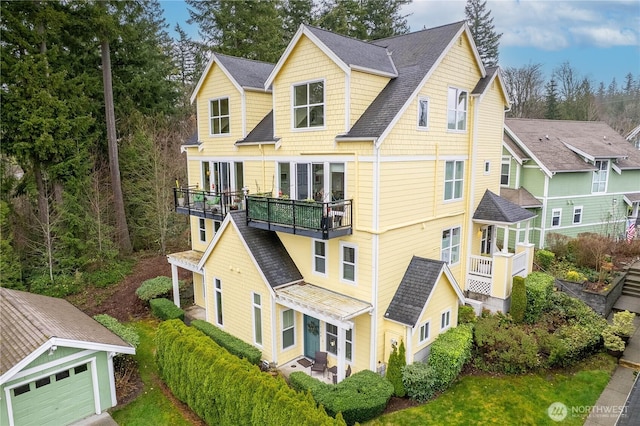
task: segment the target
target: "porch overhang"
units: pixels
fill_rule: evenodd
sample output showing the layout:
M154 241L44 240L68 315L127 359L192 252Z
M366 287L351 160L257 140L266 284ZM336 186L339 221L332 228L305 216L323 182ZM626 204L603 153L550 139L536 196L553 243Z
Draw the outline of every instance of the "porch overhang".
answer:
M637 203L640 203L640 192L636 192L634 193L625 193L623 198L626 204L630 206L632 206Z
M201 270L198 265L204 253L200 251L194 250L190 250L181 252L175 253L167 255L167 259L170 264L190 271L200 273Z
M347 330L353 328L353 318L372 311L373 307L370 303L311 284L304 282L300 282L275 288L276 302L289 308L308 314L326 322L330 323Z

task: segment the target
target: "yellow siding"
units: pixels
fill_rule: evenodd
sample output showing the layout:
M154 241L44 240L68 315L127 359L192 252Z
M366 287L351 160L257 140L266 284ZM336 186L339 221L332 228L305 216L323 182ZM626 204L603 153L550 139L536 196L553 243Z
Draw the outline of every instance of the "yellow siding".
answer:
M351 71L350 82L350 127L354 124L388 83L391 78L379 76L357 71Z
M246 91L246 132L247 134L266 116L268 112L272 110L273 105L271 93L266 93L250 91Z
M271 297L268 289L236 232L230 223L222 234L217 247L213 250L204 267L205 271L209 310L207 321L216 324L214 278L221 279L222 290L223 324L222 329L228 332L250 344L254 344L253 323L253 292L261 294L262 304L262 330L263 344L261 348L265 359L271 359Z
M195 304L201 307L205 307L204 287L203 284L203 276L197 273L193 273L193 280L194 300Z

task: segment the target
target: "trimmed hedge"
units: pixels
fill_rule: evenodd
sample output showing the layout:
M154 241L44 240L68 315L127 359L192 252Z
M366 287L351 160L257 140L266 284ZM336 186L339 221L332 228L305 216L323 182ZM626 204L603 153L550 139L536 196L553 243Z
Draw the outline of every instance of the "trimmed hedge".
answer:
M225 332L212 324L202 320L192 320L191 325L205 334L218 344L237 357L245 359L255 365L259 365L261 361L262 355L261 351L257 348L230 334Z
M474 309L471 306L465 305L458 308L458 324L472 324L477 321L477 317Z
M550 309L550 298L553 291L553 287L555 280L553 276L539 272L534 272L525 277L526 305L524 320L528 323L536 323L540 318L542 313Z
M382 414L394 391L393 386L388 380L369 370L365 370L354 374L336 385L326 384L315 378L309 376L302 372L295 372L290 375L289 380L294 389L305 392L309 391L317 403L323 406L329 415L341 414L345 422L349 425L369 420ZM303 424L296 419L296 424Z
M144 301L149 301L160 296L167 295L172 289L172 279L168 277L164 276L160 276L144 281L136 290L136 294L138 298Z
M555 253L544 249L540 249L535 252L534 257L535 262L545 271L549 271L555 259Z
M278 425L297 424L320 425L345 425L344 421L339 417L335 419L328 416L322 407L318 407L311 396L299 393L289 387L283 379L273 377L260 371L258 367L231 354L197 329L187 326L178 320L163 321L158 327L156 335L157 350L156 359L160 376L178 399L184 402L202 419L209 425L231 426L252 424L261 425Z
M527 299L525 285L525 278L516 275L513 279L513 285L512 289L511 302L510 313L513 319L517 323L522 323L524 320L526 309L527 303Z
M112 332L117 335L136 349L140 342L140 337L136 330L132 327L122 324L116 319L106 314L94 315L94 319Z
M464 324L448 330L444 333L439 335L431 345L429 356L426 363L432 368L436 374L434 378L434 384L436 391L443 390L447 388L459 374L466 363L471 359L473 342L473 333L471 325Z
M417 362L406 366L402 369L402 379L408 396L412 399L421 403L424 402L433 397L436 392L436 387L435 383L437 374L430 365L421 362Z
M173 302L167 299L163 298L157 299L151 299L150 304L152 314L161 320L166 320L177 319L184 320L184 311L180 308L176 306Z

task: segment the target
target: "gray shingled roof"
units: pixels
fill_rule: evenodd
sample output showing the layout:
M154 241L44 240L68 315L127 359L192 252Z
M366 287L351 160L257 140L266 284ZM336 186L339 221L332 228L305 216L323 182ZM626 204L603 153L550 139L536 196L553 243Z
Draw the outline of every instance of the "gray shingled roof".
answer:
M347 134L339 137L354 138L368 137L375 138L381 136L435 63L458 32L464 25L464 21L386 39L376 40L371 43L385 48L391 53L391 57L398 71L398 77L392 79L356 122Z
M312 26L307 26L310 32L315 36L348 66L353 66L365 68L378 71L389 74L396 75L396 70L394 67L394 63L389 56L386 49L378 45L351 38Z
M193 146L197 145L201 144L200 143L198 139L198 135L197 131L191 135L183 145Z
M260 143L277 142L277 141L273 134L273 109L253 128L245 138L237 141L235 145L239 145L255 143Z
M503 143L508 146L509 149L516 155L518 160L522 161L525 160L530 159L530 155L524 152L520 146L513 139L506 131L503 134Z
M276 232L258 229L247 226L246 221L246 212L237 210L230 212L231 219L235 223L248 247L265 277L271 287L276 287L298 281L303 279L302 275L279 238Z
M624 169L640 169L640 153L620 135L604 122L586 121L523 119L505 119L505 124L550 172L595 171L594 165L584 161L574 150L578 150L594 158L601 159L611 159L618 158L617 167Z
M504 188L500 188L500 196L505 199L523 208L538 208L543 206L542 202L536 198L526 189L522 187L517 189L502 187Z
M247 88L264 89L266 80L274 68L274 64L258 61L230 56L218 53L213 53L219 62L225 67L242 88Z
M489 67L485 68L486 73L485 77L480 79L476 86L471 93L475 95L484 93L495 74L499 72L499 67L495 66L496 67Z
M131 349L129 344L65 300L0 287L0 328L2 332L2 338L0 344L0 375L3 375L25 358L53 338L101 344L124 348Z
M385 318L392 320L414 327L418 322L421 314L443 268L446 263L442 261L429 259L413 256L411 261L385 314Z
M532 218L535 214L522 208L519 206L495 194L488 190L486 190L473 216L473 220L478 220L511 224L520 222Z

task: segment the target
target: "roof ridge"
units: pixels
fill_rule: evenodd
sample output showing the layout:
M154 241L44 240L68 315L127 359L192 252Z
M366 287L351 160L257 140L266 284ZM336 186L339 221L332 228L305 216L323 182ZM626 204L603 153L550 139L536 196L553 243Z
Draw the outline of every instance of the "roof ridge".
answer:
M269 65L275 65L274 63L247 58L242 57L238 56L235 56L214 51L212 54L218 57L221 56L228 58L241 60L246 61L248 61L260 64Z
M423 28L423 29L402 34L398 34L391 36L379 39L372 40L372 42L377 42L386 40L390 40L403 37L428 31L435 30L446 27L459 25L467 22L464 20L453 22L452 23L444 24L434 27L427 28Z

